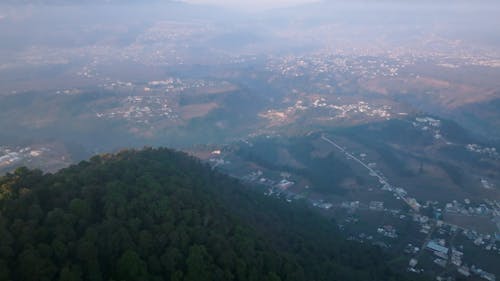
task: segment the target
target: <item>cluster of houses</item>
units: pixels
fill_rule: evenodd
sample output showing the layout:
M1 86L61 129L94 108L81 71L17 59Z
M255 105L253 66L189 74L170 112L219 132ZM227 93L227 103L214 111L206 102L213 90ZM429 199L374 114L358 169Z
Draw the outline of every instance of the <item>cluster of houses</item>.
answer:
M376 232L386 237L394 239L398 237L395 227L391 225L385 225L381 227L379 227Z
M20 162L26 159L30 160L29 159L41 156L45 152L49 150L47 148L35 149L29 147L15 148L4 146L0 146L0 169Z
M300 77L305 75L318 76L327 73L343 73L366 78L385 77L394 77L399 75L399 70L406 64L406 60L402 60L379 57L372 57L366 60L363 56L348 54L337 49L337 53L333 54L331 52L321 53L306 57L302 56L290 56L280 57L269 61L267 69L286 77Z
M374 169L377 164L365 163L366 154L360 155L360 160L352 154L345 151L345 149L337 145L351 159L359 162L368 169L371 174L379 179L382 189L390 192L399 199L404 200L411 210L409 213L401 210L394 210L386 208L383 201L372 201L367 204L356 201L345 201L338 205L321 200L309 200L314 207L328 210L334 207L346 208L348 214L353 214L359 209L386 212L404 220L409 215L420 227L420 232L429 237L434 237L434 230L438 233L437 237L443 237L447 235L454 236L460 233L471 239L474 245L497 252L496 241L497 235L482 234L475 231L462 228L442 221L442 214L448 212L462 215L489 216L496 217L499 202L494 201L483 203L472 203L468 198L462 203L455 200L443 206L438 201L419 203L415 198L409 197L405 189L391 185L382 173ZM447 269L454 268L456 273L465 277L475 275L479 276L486 280L495 280L493 275L485 271L478 271L476 267L470 266L463 262L463 248L446 247L447 241L443 239L429 240L424 245L424 249L431 251L434 256L432 260L436 265ZM266 178L261 170L256 170L244 177L248 180L269 186L268 195L277 194L281 196L285 193L285 198L291 201L293 192L289 189L295 184L291 179L290 175L281 175L280 179L274 180ZM389 224L385 224L376 228L376 232L382 237L395 239L400 236L395 227ZM375 241L374 236L361 234L350 237L354 240L362 242L369 240ZM418 258L414 257L410 260L409 270L420 273L424 270L415 267L418 262ZM404 250L413 255L420 252L419 247L412 246ZM432 126L439 126L439 121L431 118L423 120ZM391 247L390 242L377 241L381 247ZM357 219L352 218L348 217L343 223L355 223ZM339 224L340 230L345 228L343 224ZM500 215L498 221L500 227Z
M441 121L437 119L430 117L416 117L414 122L412 123L414 127L421 129L423 131L427 131L432 133L434 138L437 140L442 138L441 132L440 131Z
M453 202L447 203L446 202L445 209L444 207L445 212L458 214L465 215L486 216L490 216L494 213L494 209L490 208L487 204L483 203L474 206L469 203L462 204L456 200L451 201Z
M499 157L499 153L497 151L495 147L483 147L477 144L467 144L466 146L466 150L470 151L475 153L482 154L495 158Z
M179 118L178 116L174 111L168 99L164 96L129 96L122 101L119 107L112 108L104 112L95 113L98 118L115 119L115 118L124 119L128 121L133 121L139 123L143 123L147 124L151 118L165 118L174 120Z

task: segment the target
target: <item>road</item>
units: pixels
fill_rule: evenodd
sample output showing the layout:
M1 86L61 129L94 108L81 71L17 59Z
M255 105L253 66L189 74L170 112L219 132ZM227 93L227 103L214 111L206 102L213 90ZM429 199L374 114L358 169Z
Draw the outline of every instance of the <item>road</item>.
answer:
M383 176L378 173L373 169L366 164L361 160L352 154L347 151L342 147L329 138L322 134L321 138L325 141L329 143L341 151L347 156L357 162L364 167L369 171L371 175L373 175L378 178L378 179L381 184L391 186ZM404 195L398 194L399 197L412 209L414 209L414 207Z

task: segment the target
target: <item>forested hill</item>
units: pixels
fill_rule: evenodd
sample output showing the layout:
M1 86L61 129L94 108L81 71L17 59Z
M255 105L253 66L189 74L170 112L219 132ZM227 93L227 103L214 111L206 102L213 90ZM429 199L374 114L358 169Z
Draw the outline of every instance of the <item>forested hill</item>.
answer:
M293 206L251 191L234 180L218 173L185 154L165 149L145 149L140 151L126 151L113 155L97 156L54 174L47 174L22 168L0 179L0 280L229 280L385 280L406 280L386 266L386 258L378 249L348 242L342 239L331 222L302 206Z

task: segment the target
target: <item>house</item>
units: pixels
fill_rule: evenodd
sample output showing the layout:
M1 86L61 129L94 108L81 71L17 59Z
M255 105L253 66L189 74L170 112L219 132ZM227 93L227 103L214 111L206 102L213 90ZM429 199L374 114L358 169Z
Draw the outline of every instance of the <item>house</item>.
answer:
M449 254L448 253L449 248L440 245L434 241L429 241L425 247L435 252L441 253L445 255Z
M286 189L294 185L294 182L284 179L282 179L276 186L281 189Z
M413 258L411 260L410 258L409 265L412 269L414 267L418 264L418 260L417 260Z
M458 268L457 271L461 274L467 277L471 275L470 274L469 267L465 266L462 266Z

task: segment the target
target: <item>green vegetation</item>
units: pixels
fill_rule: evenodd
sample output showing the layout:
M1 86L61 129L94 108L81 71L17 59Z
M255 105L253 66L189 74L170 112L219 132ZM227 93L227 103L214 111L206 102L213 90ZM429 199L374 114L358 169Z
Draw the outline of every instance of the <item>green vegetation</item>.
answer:
M278 139L270 139L262 138L255 141L251 147L243 146L239 147L237 152L239 156L246 160L254 162L264 167L275 170L287 171L304 177L311 181L315 188L317 190L327 194L341 194L345 191L338 187L343 180L347 178L355 178L359 181L364 180L357 176L347 164L339 158L339 155L333 152L323 157L314 157L312 153L314 149L310 142L311 138L305 137L306 138ZM285 150L304 167L294 167L286 164L286 161L281 160L277 152L281 149Z
M0 280L269 280L402 280L406 279L386 266L384 255L376 248L344 241L335 229L334 224L300 204L293 207L281 201L265 197L241 185L235 180L215 172L191 157L166 149L145 149L141 151L124 151L116 155L97 156L54 174L47 174L22 168L0 179Z

